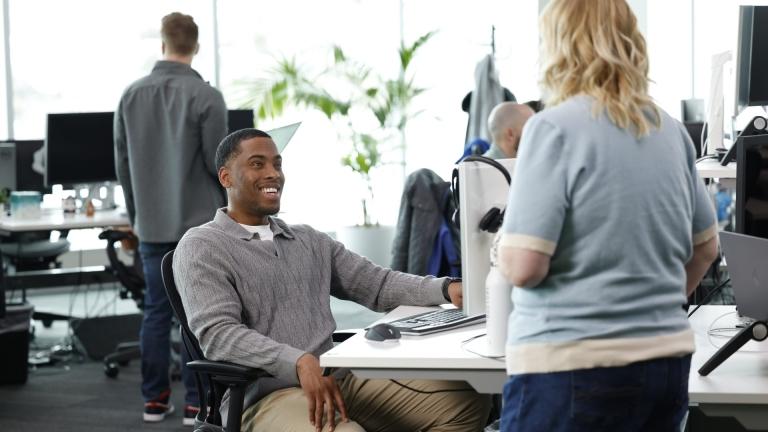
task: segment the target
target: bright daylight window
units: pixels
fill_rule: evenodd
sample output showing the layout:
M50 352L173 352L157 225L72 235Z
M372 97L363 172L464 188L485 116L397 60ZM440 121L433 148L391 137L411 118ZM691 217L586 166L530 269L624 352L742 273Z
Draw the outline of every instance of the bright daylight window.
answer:
M160 22L163 16L175 10L192 15L200 27L201 37L201 53L194 65L207 79L212 79L213 64L212 41L212 9L209 1L159 1L143 0L120 3L91 0L74 0L63 2L51 0L40 1L10 1L11 44L15 113L15 136L20 139L40 139L45 136L46 113L69 112L113 111L124 88L133 81L150 72L153 63L160 58Z

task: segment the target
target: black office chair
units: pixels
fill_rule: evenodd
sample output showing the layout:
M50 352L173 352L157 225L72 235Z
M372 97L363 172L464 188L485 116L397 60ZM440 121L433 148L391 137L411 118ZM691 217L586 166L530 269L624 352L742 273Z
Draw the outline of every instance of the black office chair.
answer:
M198 392L201 396L201 404L195 426L195 432L210 432L217 431L236 432L240 431L242 413L246 386L258 378L271 376L265 371L228 362L210 361L206 359L196 338L189 327L183 305L174 281L172 265L174 251L170 251L162 259L161 268L164 285L174 313L180 324L183 344L189 355L193 360L186 365L196 373L196 380ZM223 429L219 409L222 398L227 389L230 394L229 398L230 402L227 419L227 427ZM207 384L208 394L204 393L202 384L204 379Z
M240 432L241 421L246 386L259 378L272 376L265 371L232 363L219 361L210 361L206 359L196 338L189 327L188 322L181 299L175 284L172 267L174 251L170 251L163 257L161 265L162 278L171 305L180 324L183 344L189 355L193 360L186 365L196 373L196 381L199 395L203 395L203 379L207 383L208 393L205 398L201 398L201 406L196 421L195 432ZM227 389L230 393L230 404L227 417L227 427L222 429L219 409L222 398ZM354 332L341 330L333 333L332 337L333 343L341 343L355 334Z
M16 271L43 270L62 267L58 257L69 250L70 244L66 237L68 231L62 231L58 240L54 241L50 240L51 231L36 231L15 234L9 237L0 237L0 256L4 257L7 261L6 265L12 265Z
M143 274L142 265L139 254L134 255L133 265L128 265L119 259L115 245L119 241L128 240L138 242L137 237L131 232L116 230L105 230L99 234L99 238L107 241L106 252L109 263L109 270L121 284L119 295L121 299L132 299L140 310L143 310L144 294L146 286ZM118 343L114 350L103 358L104 372L109 378L116 378L119 374L119 366L126 366L130 361L141 357L140 342L136 341ZM176 354L180 352L180 344L172 341L172 351L173 355L171 371L171 379L178 382L181 378L180 359Z
M109 262L109 269L121 285L119 296L123 299L133 299L139 309L143 310L145 283L138 254L135 257L133 266L128 266L118 258L115 243L124 240L137 240L134 234L126 231L112 230L105 230L99 234L99 238L107 241L106 251ZM119 373L119 365L126 366L130 360L141 358L140 345L138 341L118 343L113 352L105 356L103 360L105 374L111 378L116 378Z

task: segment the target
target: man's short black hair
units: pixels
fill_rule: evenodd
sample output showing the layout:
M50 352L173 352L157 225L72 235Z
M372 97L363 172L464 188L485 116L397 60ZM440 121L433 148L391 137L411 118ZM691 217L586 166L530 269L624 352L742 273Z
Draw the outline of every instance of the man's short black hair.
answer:
M224 166L231 159L237 156L240 152L240 148L239 144L244 140L255 138L272 138L269 134L260 130L251 128L247 128L233 132L225 137L218 146L216 151L215 160L217 170Z

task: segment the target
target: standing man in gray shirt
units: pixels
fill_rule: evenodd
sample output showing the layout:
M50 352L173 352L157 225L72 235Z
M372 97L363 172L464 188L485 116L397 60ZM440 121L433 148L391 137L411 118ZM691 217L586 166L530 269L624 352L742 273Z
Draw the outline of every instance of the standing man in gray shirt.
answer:
M169 398L170 333L172 312L162 284L160 265L163 255L174 248L186 230L207 221L210 214L225 203L225 194L218 182L214 158L217 145L227 132L227 110L221 93L205 82L190 65L198 49L198 28L192 17L175 12L163 17L161 30L163 60L156 63L151 73L130 85L123 94L116 112L114 128L116 171L123 189L132 226L140 241L139 252L143 262L146 286L141 337L142 394L145 402L143 419L148 422L160 421L174 410ZM199 401L192 373L182 366L182 377L187 388L183 424L192 425L199 406ZM182 351L183 365L187 361Z
M488 417L491 404L487 395L479 395L464 382L416 380L397 381L360 379L352 375L323 376L318 357L332 347L332 334L336 326L330 307L330 296L354 301L374 310L390 310L401 304L432 305L449 302L461 306L461 284L449 278L422 277L398 272L378 266L348 250L340 243L306 225L288 225L274 215L279 211L285 180L282 170L282 158L269 135L256 129L244 129L228 135L219 146L216 156L219 180L227 190L228 206L217 211L213 221L188 231L179 243L174 256L174 275L190 327L198 339L206 357L264 369L275 378L261 378L247 390L243 423L243 431L310 431L315 430L368 431L477 431L482 429Z

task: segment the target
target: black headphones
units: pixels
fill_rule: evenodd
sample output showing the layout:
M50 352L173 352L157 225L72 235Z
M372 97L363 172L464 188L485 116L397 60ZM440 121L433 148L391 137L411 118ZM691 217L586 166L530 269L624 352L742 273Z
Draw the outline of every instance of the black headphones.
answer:
M494 233L498 231L502 224L504 216L504 211L496 207L493 207L484 214L478 225L480 230ZM455 226L460 229L459 186L459 172L457 167L453 169L451 181L452 196L455 208L456 209L453 215L452 219ZM487 164L492 166L501 172L504 176L508 184L511 185L511 176L505 167L495 160L484 156L472 155L463 159L461 162L478 162Z

